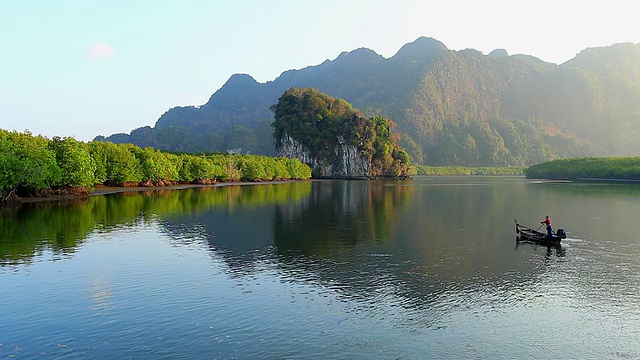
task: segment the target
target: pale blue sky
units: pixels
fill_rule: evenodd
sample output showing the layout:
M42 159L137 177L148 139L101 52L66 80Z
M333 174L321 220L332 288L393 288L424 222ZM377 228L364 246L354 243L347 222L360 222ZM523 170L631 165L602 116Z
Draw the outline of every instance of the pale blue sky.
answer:
M173 106L201 105L235 73L248 73L260 82L272 81L284 71L318 64L327 59L335 59L341 52L367 47L387 58L394 55L401 46L422 36L434 37L452 50L471 48L487 53L496 48L504 48L511 54L525 53L558 64L568 60L587 47L606 46L622 42L640 43L640 34L634 1L618 0L587 2L583 1L541 0L530 1L470 0L413 1L407 0L325 0L318 1L252 0L207 1L187 0L108 0L0 0L0 128L53 136L72 136L85 142L96 136L130 131L141 126L153 126L160 115Z

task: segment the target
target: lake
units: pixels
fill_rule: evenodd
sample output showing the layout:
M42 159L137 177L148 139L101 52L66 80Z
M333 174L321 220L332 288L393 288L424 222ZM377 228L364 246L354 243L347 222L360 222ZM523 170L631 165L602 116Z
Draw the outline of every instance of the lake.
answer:
M308 181L273 184L223 186L104 195L68 202L45 202L0 211L0 359L54 358L59 359L489 359L640 359L640 239L636 222L640 213L640 185L533 181L520 177L433 177L401 181ZM556 228L565 228L568 236L560 249L515 241L514 219L535 229L547 214Z

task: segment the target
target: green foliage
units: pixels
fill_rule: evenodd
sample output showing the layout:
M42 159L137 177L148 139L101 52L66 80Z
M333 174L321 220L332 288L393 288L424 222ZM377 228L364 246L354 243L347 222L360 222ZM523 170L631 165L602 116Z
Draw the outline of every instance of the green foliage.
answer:
M34 137L29 133L8 132L0 129L0 191L3 195L1 200L18 191L29 193L61 186L80 187L91 187L96 184L115 185L145 181L198 182L253 180L296 179L308 179L311 175L311 169L297 160L251 155L217 154L195 156L188 154L180 155L163 152L149 147L143 149L131 144L116 144L109 142L96 141L84 143L69 137L63 138L55 137L51 140L41 136Z
M179 175L180 180L189 182L193 181L210 180L224 179L224 171L221 165L214 163L212 159L202 156L183 155L183 165Z
M11 160L14 156L13 144L0 136L0 192L10 188L14 184L14 180L12 177L13 173L11 170L12 165Z
M105 142L95 142L96 144L90 148L98 154L98 158L93 159L105 161L96 167L97 170L104 168L105 184L122 184L128 182L138 182L142 180L142 175L141 166L133 151L139 148L129 144L116 144Z
M239 165L242 174L241 177L242 180L254 180L258 179L273 180L273 172L268 171L267 168L261 158L256 156L245 156L239 160Z
M451 166L434 167L432 166L416 165L417 175L523 175L524 167L473 167Z
M356 146L361 153L365 155L371 163L371 175L375 177L388 176L392 177L406 176L409 166L409 157L405 150L400 148L398 144L399 136L391 134L391 130L395 127L395 123L380 116L366 118L346 101L334 98L310 88L300 89L295 87L285 91L277 103L271 107L275 115L273 136L276 142L276 148L282 147L285 137L290 136L308 149L311 155L326 164L332 164L336 159L335 148L341 144Z
M333 149L338 143L338 136L343 136L349 144L356 142L363 136L367 136L362 132L354 131L354 128L364 128L361 119L361 114L345 101L340 99L335 99L310 88L303 89L291 88L282 95L277 104L271 107L275 115L275 120L272 125L274 129L273 135L276 142L276 148L280 148L282 139L286 135L292 136L300 143L307 147L314 157L325 159L329 162L333 161Z
M241 162L242 156L238 155L230 154L217 154L206 156L214 165L219 167L223 170L219 180L226 181L238 181L242 178Z
M240 171L240 176L241 180L251 181L270 180L299 179L307 179L311 177L311 169L296 159L292 159L277 157L276 158L256 155L244 155L238 158L237 163L237 167Z
M178 169L174 163L163 153L150 147L142 149L138 148L132 148L132 151L139 162L142 174L142 181L151 180L157 181L162 180L177 181L179 178Z
M83 187L92 187L96 182L96 164L90 153L89 146L70 137L63 138L55 137L49 142L48 147L55 152L57 163L62 172L60 182L54 185L60 186Z
M103 184L107 182L107 171L106 167L107 163L107 150L111 145L105 145L106 143L99 141L95 141L87 143L88 150L90 155L94 161L95 170L94 173L94 182L97 184Z
M23 189L28 192L46 189L59 183L61 178L61 170L56 161L56 154L48 146L49 140L41 136L33 136L28 132L22 133L0 130L0 175L0 188L3 192Z
M640 180L640 157L584 157L582 158L575 158L561 159L538 164L525 169L524 173L529 178L560 179L568 180L591 179L634 180Z
M296 159L282 158L277 158L278 162L283 165L286 170L286 177L294 179L307 179L311 177L311 171L310 167L304 164Z

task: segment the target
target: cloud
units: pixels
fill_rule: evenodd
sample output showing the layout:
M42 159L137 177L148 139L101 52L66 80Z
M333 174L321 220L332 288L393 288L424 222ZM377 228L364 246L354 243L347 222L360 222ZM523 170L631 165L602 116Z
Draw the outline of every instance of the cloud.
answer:
M97 42L89 49L88 54L89 58L98 59L111 58L115 56L115 52L111 46L103 42Z

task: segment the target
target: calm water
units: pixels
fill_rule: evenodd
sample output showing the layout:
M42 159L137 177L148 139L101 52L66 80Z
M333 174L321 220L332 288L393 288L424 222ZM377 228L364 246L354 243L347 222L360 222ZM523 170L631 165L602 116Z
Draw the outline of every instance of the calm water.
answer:
M111 359L510 359L640 359L640 238L639 234L640 185L533 182L519 177L419 177L407 182L321 181L264 185L235 186L99 196L68 204L53 203L26 205L16 210L1 210L0 230L0 358ZM515 243L514 219L534 228L548 214L556 227L565 228L569 236L561 249Z

